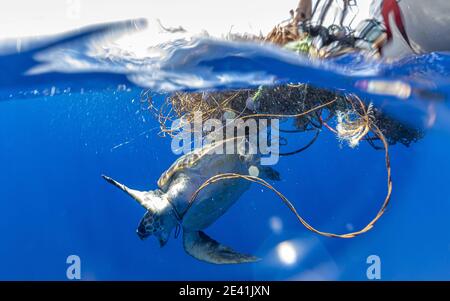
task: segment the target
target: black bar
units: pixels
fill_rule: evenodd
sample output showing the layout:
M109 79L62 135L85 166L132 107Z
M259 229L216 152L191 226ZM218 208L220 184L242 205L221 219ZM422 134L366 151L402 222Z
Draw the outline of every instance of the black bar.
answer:
M380 281L362 282L273 282L250 281L214 282L195 281L191 282L169 282L165 281L157 282L94 282L74 281L72 282L0 282L0 289L3 294L13 293L15 297L23 293L33 296L43 295L47 296L54 295L59 291L66 296L83 298L82 300L99 293L104 297L109 296L123 298L127 301L133 296L148 296L147 300L155 300L168 301L173 298L203 300L234 299L249 299L253 300L268 299L286 296L291 296L295 300L304 299L313 292L315 299L325 296L356 295L385 298L395 291L401 292L402 296L428 291L435 295L441 290L450 291L450 282L384 282ZM156 299L157 295L165 299Z

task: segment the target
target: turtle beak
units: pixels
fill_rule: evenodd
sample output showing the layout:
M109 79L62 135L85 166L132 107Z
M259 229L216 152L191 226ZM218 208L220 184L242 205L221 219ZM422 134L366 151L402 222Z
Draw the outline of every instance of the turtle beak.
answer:
M152 210L146 205L146 202L145 193L140 191L131 189L124 185L105 175L102 175L103 180L104 179L109 183L116 187L125 192L134 199L141 205L148 210Z
M138 236L142 241L146 239L149 235L138 230L136 232Z
M159 239L159 243L161 248L165 246L167 242L167 240L165 240Z
M167 243L169 239L170 235L170 233L166 231L162 231L156 234L156 235L159 242L161 248L165 246Z

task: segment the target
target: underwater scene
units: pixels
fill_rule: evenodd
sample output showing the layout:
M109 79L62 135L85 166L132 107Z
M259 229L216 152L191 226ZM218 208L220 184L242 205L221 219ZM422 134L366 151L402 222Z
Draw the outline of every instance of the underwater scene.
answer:
M3 5L0 35L0 280L450 280L450 35L450 2L446 0L421 1L417 0L282 0L279 4L253 0L243 4L238 1L129 1L107 7L106 1L48 1L58 17L41 18L39 5L24 1ZM66 27L53 27L59 19L69 20ZM30 12L20 15L20 6L29 5ZM15 18L30 21L21 28ZM90 18L101 13L112 18ZM174 14L159 14L163 7Z

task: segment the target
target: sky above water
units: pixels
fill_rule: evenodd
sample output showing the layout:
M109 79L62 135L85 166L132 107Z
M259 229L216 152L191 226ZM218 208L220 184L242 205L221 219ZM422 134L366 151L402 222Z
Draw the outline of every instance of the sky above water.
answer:
M259 31L266 32L279 22L289 18L289 11L297 6L297 0L279 0L275 1L247 0L243 1L237 0L218 1L214 0L136 0L118 1L96 0L3 0L0 4L0 39L7 38L53 34L63 32L91 24L138 18L159 19L166 26L182 26L191 31L197 32L205 29L212 34L222 34L230 31L259 33ZM370 0L358 0L359 12L355 24L359 20L367 17Z

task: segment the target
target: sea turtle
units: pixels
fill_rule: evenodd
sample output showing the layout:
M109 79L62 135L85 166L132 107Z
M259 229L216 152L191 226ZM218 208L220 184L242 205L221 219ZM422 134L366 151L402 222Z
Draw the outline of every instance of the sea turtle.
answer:
M183 245L186 252L195 258L207 262L217 264L229 264L251 262L258 261L256 257L239 253L213 240L202 231L213 223L229 209L249 187L250 183L242 179L227 179L212 184L201 190L194 202L189 204L192 196L203 183L213 176L224 173L234 173L246 175L258 173L260 177L279 181L279 173L270 167L260 165L260 161L255 155L221 154L210 153L210 148L206 147L191 152L177 159L167 171L162 174L158 182L158 189L150 191L140 191L131 189L106 176L102 176L105 180L124 191L133 198L147 210L138 227L137 233L140 238L144 239L153 234L158 238L161 247L166 244L173 229L179 225L183 230Z

